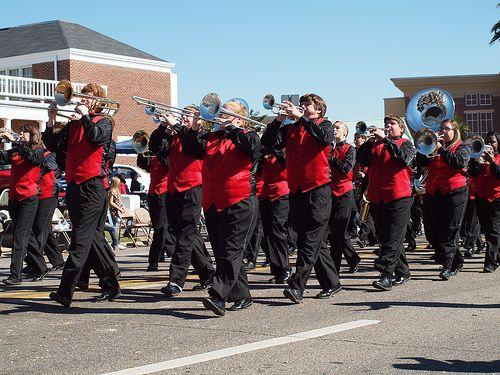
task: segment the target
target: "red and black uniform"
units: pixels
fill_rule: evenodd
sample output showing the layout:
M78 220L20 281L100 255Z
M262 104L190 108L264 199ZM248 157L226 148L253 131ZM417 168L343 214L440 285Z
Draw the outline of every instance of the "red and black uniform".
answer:
M8 283L7 280L14 282L21 282L21 276L23 261L26 255L28 243L38 204L38 184L40 176L40 168L44 166L44 149L40 147L31 148L22 142L12 142L12 150L0 151L0 164L11 164L11 175L9 191L9 211L12 222L13 239L12 254L10 270L10 276L3 282ZM37 261L34 265L34 273L43 273L47 268L42 257L37 257Z
M202 206L205 213L207 228L216 262L216 269L213 279L213 285L209 290L209 294L214 300L223 301L239 301L250 298L247 276L243 260L244 252L255 227L257 207L257 199L255 195L255 186L254 173L259 155L260 139L256 133L239 128L229 124L222 130L206 133L199 133L191 129L187 131L183 139L183 150L197 158L203 158L202 176L203 180L202 191Z
M42 134L42 138L49 151L66 153L66 178L68 185L66 197L70 218L72 223L71 242L68 251L70 255L66 261L57 295L68 303L71 303L76 284L85 263L89 257L103 289L112 294L119 294L119 285L112 264L105 264L105 259L100 252L99 248L92 246L94 240L99 240L97 233L106 204L106 192L103 179L107 178L106 163L106 156L110 146L113 128L113 123L111 119L101 116L87 115L78 120L70 121L60 132L54 133L51 126Z
M150 184L147 199L152 225L154 230L153 237L148 256L148 270L157 270L160 257L164 257L165 252L170 257L173 253L175 244L168 220L167 216L166 201L166 194L169 174L168 159L159 154L155 151L155 155L151 157L146 157L141 154L138 155L137 161L137 165L150 173ZM151 133L151 143L150 147L152 150L158 150L161 142L157 130Z
M56 154L46 151L44 154L45 164L41 171L39 182L39 187L40 193L38 197L39 201L28 246L28 253L25 261L29 268L33 268L33 264L37 262L36 258L41 257L43 260L43 253L45 253L54 268L59 268L65 263L59 247L45 247L49 236L53 215L57 205L59 190L58 180L60 176L60 171L56 162Z
M500 262L500 153L494 156L494 163L489 163L479 164L477 160L471 160L469 168L469 174L475 179L475 194L476 208L481 227L484 231L487 244L484 266L485 272L492 272L499 266Z
M469 149L461 140L450 146L440 148L436 157L427 157L418 153L418 159L420 164L428 167L428 176L426 182L426 193L431 214L430 220L433 231L433 243L436 253L436 262L442 265L444 271L456 272L462 268L464 260L462 255L457 246L459 233L468 197L466 168L470 159Z
M412 201L411 183L412 173L411 165L415 156L415 148L409 140L401 138L391 139L386 137L381 141L368 141L361 145L357 153L357 160L361 165L369 166L367 198L370 202L370 208L375 224L380 244L379 258L375 262L375 269L381 272L382 277L408 277L410 273L403 246L407 225L410 217Z
M203 161L185 152L182 144L187 128L180 125L173 126L173 135L167 134L163 125L161 125L152 135L161 146L153 151L158 153L164 158L168 158L169 164L166 199L167 221L172 230L175 243L170 265L169 276L169 284L175 284L181 291L184 286L191 263L200 278L201 285L205 285L211 281L214 269L204 247L204 242L197 228L201 215L202 173Z
M257 201L258 205L256 215L257 215L256 224L245 251L244 260L247 270L255 268L261 246L262 245L266 258L266 264L269 258L267 247L262 244L263 234L263 228L260 210L261 202L261 196L264 183L262 170L263 164L262 155L260 155L257 164L254 175Z
M297 232L297 242L298 252L296 270L289 283L294 293L302 295L311 272L314 266L318 280L324 292L339 288L340 284L337 271L326 245L327 229L331 211L331 193L329 185L331 178L329 162L329 157L333 140L333 128L331 122L322 118L310 120L303 116L293 124L284 126L276 120L269 124L262 137L262 144L266 147L272 147L278 149L285 149L288 185L290 190L290 211L294 227Z
M286 160L284 150L278 150L264 147L261 151L263 162L262 170L263 184L260 200L260 213L261 215L265 242L269 253L270 269L273 276L272 282L282 283L286 282L291 275L291 269L289 264L288 245L287 239L288 235L287 223L289 215L289 190L287 178Z
M356 149L352 145L342 142L335 145L330 160L330 165L332 172L332 181L330 185L332 197L332 206L329 224L330 230L329 238L330 242L330 252L338 273L340 272L342 254L343 253L352 273L357 268L360 258L354 249L347 231L354 204L353 185L353 170L356 158Z
M480 253L483 247L480 236L481 230L479 223L479 219L477 214L475 198L475 176L469 175L469 184L468 189L469 195L460 231L460 236L464 242L463 246L465 249L464 257L472 257L474 246L477 246L477 251Z

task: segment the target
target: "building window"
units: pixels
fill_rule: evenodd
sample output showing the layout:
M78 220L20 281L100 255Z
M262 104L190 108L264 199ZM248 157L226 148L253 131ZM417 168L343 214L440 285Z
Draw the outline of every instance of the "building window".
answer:
M492 105L492 95L489 93L480 93L479 96L479 105L482 106Z
M0 70L0 75L5 75L3 76L7 75L7 71L5 70Z
M489 112L491 113L480 113L481 134L481 135L485 136L487 132L493 131L493 113Z
M32 78L33 76L32 71L32 67L24 67L26 68L22 68L22 77L27 78Z
M476 106L478 105L478 101L477 94L467 94L465 98L465 105L468 106Z
M8 74L10 76L14 76L18 77L20 75L19 73L19 69L15 68L17 69L9 69Z
M477 113L467 113L466 116L466 122L470 129L471 133L475 135L479 135L480 134L479 121L479 114Z

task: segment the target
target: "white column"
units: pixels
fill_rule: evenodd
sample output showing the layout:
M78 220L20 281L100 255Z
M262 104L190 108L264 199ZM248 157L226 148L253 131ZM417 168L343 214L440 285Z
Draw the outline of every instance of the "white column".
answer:
M178 87L177 74L173 73L170 73L170 96L171 100L170 105L176 107L178 106Z
M8 118L5 118L3 119L4 123L4 127L8 130L12 130L12 119ZM5 144L4 142L4 150L8 150L12 148L12 146L10 142L6 142Z
M40 120L39 122L38 120L39 128L39 129L41 133L45 131L46 127L46 122L42 120Z

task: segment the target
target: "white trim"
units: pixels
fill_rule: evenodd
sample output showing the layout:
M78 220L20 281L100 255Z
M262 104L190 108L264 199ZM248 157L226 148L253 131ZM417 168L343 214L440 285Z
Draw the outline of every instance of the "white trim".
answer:
M100 52L71 48L68 49L49 51L37 53L0 58L0 70L15 66L20 66L31 65L39 63L54 62L55 58L59 61L64 60L70 60L83 61L106 65L110 65L136 69L146 70L170 73L175 65L175 63L140 58Z
M482 110L467 110L463 111L464 114L473 113L494 113L494 110L492 109L486 109Z
M178 78L177 74L171 72L170 77L170 96L171 102L170 100L170 105L174 107L178 107Z

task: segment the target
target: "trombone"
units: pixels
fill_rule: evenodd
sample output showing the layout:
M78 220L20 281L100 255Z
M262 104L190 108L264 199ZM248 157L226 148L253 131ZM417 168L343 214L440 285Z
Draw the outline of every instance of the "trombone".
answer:
M287 116L288 114L285 109L285 104L283 103L276 103L274 96L272 94L268 94L264 96L263 101L263 107L267 110L271 110L271 112L277 115L283 115ZM295 108L297 108L302 115L304 112L303 108L299 106Z
M153 116L153 122L158 122L160 121L159 117L168 113L172 114L176 117L180 118L183 116L194 116L198 114L194 111L193 111L172 106L160 102L145 98L137 96L133 96L132 98L137 104L145 106L145 113L149 116Z
M71 82L67 80L61 80L56 87L54 98L55 101L58 106L77 105L82 104L78 101L72 100L75 98L85 98L92 99L95 103L91 109L96 112L113 117L119 111L120 104L115 100L103 97L98 97L91 95L80 93L75 93L72 86ZM77 112L74 110L69 110L64 109L61 111Z

